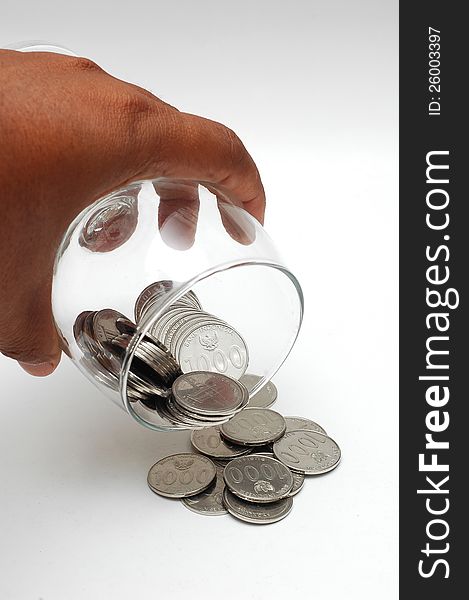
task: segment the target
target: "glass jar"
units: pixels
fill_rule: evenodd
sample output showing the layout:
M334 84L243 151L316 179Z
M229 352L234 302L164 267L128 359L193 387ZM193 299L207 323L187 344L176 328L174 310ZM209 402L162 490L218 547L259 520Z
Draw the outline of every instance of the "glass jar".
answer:
M175 316L165 339L177 330L180 340L176 357L183 371L217 371L239 379L245 372L259 377L245 379L251 396L266 384L285 360L294 344L301 325L303 310L303 297L299 283L280 258L272 241L257 220L239 206L219 200L205 187L195 182L172 182L162 179L133 183L100 199L80 213L70 225L59 247L55 263L52 290L52 309L64 351L87 377L140 424L156 430L174 430L174 424L152 408L132 397L129 380L136 355L144 342L160 325L169 308L190 298L205 316L195 317L198 328L185 323L185 317ZM88 316L105 309L117 311L132 323L131 331L126 330L126 345L116 365L114 356L93 352L94 345L87 343L85 322ZM31 42L9 46L21 51L51 51L74 55L71 51L43 42ZM162 187L173 186L185 201L169 202L159 199Z
M202 185L194 185L199 201L191 207L183 202L170 211L157 192L161 180L134 183L99 200L82 212L69 227L57 253L52 290L53 315L66 352L83 373L107 395L140 423L157 430L172 429L172 424L140 402L130 401L128 393L129 370L137 348L147 333L152 331L168 308L191 291L205 311L227 323L245 342L247 351L244 355L236 342L217 347L217 330L209 325L203 331L203 339L194 340L198 347L195 357L186 353L185 358L178 357L184 372L196 370L212 370L238 377L247 372L261 376L249 391L253 395L266 384L287 357L297 337L302 320L303 302L300 285L292 273L286 268L264 228L244 209L227 202L220 202ZM86 353L76 336L76 323L82 313L112 308L138 324L123 355L118 380L110 382L100 370L95 358ZM141 315L136 303L140 296L140 307L147 299L144 292L151 284L152 300Z

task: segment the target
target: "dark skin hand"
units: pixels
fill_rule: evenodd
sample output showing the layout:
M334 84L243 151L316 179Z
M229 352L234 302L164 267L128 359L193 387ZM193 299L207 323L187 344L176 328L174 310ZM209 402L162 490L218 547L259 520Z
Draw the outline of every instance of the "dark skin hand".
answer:
M98 198L133 181L162 178L160 186L156 185L169 214L182 203L179 190L186 189L188 208L195 203L193 180L203 183L222 200L228 200L242 207L263 223L265 195L258 171L250 155L234 132L220 123L179 111L143 89L115 78L87 59L42 52L23 53L9 50L0 50L0 313L0 352L18 361L25 370L34 375L49 375L59 363L61 353L58 336L53 321L50 299L53 263L58 246L67 227L78 213ZM179 180L176 196L171 180Z

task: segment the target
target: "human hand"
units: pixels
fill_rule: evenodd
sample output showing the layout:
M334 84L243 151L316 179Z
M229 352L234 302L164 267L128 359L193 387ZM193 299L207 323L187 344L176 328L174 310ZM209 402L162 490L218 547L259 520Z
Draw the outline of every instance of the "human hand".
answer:
M0 352L16 360L32 375L49 375L59 363L61 352L52 314L50 297L53 265L57 248L68 225L80 211L98 198L133 181L163 178L158 189L165 212L159 216L160 224L184 202L193 213L196 202L193 181L203 183L216 194L219 200L228 200L243 207L262 223L264 214L265 198L260 176L252 159L235 133L219 123L179 111L143 89L110 76L88 59L43 52L24 53L0 49L0 186L2 190L0 232ZM173 179L183 183L175 186L170 183Z

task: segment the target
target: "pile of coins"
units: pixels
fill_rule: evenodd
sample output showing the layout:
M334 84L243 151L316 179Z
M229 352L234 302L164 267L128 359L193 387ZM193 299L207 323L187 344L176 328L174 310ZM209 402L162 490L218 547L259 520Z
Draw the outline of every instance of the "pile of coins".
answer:
M196 453L175 454L162 459L152 466L148 474L148 485L153 492L171 498L178 498L190 510L203 515L219 515L229 513L240 520L257 524L274 523L286 517L292 509L294 497L303 487L305 476L323 474L336 468L341 458L341 452L336 442L328 436L322 427L311 420L299 417L284 417L277 412L266 408L246 408L220 426L213 426L192 432L191 443ZM276 388L269 382L271 388Z

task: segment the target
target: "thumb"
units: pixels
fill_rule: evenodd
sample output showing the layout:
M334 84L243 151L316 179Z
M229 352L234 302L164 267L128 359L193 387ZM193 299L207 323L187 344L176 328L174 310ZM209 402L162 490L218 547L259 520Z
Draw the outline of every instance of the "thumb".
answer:
M22 294L21 298L16 299L10 304L11 309L0 323L1 339L0 351L5 355L18 361L21 367L31 375L40 376L46 376L53 372L59 363L61 354L58 337L52 315L50 296L50 283L37 290Z

